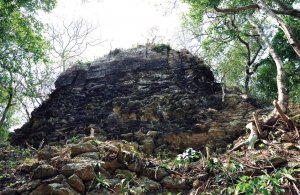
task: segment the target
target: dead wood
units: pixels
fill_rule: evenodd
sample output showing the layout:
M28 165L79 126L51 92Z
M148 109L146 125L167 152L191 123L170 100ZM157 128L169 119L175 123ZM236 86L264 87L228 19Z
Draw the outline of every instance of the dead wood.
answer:
M258 117L257 113L253 112L253 119L254 121L259 135L262 135L262 130L259 123L258 118Z
M283 112L280 106L276 100L274 100L273 103L274 106L282 120L286 123L289 129L294 130L296 134L295 137L295 138L299 138L299 132L296 126L292 120Z
M250 134L248 138L244 141L235 145L230 151L230 152L234 151L247 144L248 145L248 149L254 149L254 145L259 137L262 138L264 137L263 132L263 127L270 131L274 130L275 127L276 129L276 124L278 124L278 120L280 119L285 123L289 130L295 131L295 136L292 138L297 139L300 137L299 132L294 122L285 114L280 106L276 100L273 101L274 109L266 121L265 121L261 126L259 122L257 113L254 112L252 115L253 119L251 122L246 125L246 128L250 130ZM268 127L272 127L271 129Z
M252 121L246 125L246 128L250 130L250 134L248 138L248 139L243 142L238 144L232 149L229 151L231 152L238 149L244 145L248 144L248 149L254 149L254 145L256 142L258 138L258 131L256 126L254 122Z

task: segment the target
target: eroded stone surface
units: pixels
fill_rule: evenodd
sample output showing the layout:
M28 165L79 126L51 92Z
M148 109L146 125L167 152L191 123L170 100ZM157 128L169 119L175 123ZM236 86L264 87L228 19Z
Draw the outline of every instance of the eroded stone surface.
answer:
M148 192L151 192L156 191L161 189L161 185L159 183L149 179L146 177L142 177L140 178L136 181L140 186L141 187L145 189L147 193Z
M97 150L96 146L95 146L90 142L84 142L86 143L78 144L74 145L70 147L71 152L71 156L76 156L83 153L92 152L97 152Z
M195 125L208 118L198 114L208 108L221 109L220 85L214 82L213 74L203 62L186 51L162 51L158 53L150 49L146 52L146 48L136 48L119 52L115 55L109 55L94 62L88 67L75 66L62 74L56 82L56 90L51 94L49 99L33 112L30 121L10 136L11 144L25 144L25 141L37 147L42 139L47 143L51 143L75 136L89 134L91 125L95 130L95 136L105 135L108 139L117 138L128 133L143 131L157 131L165 133L190 131L195 132L207 132L209 128L200 128ZM151 136L156 137L152 132Z
M39 151L38 152L38 160L48 160L54 157L59 155L59 152L57 148L49 146L47 146L45 147Z
M165 171L166 170L160 167L154 167L152 168L148 167L150 168L146 168L142 171L142 175L154 180L159 181L165 177L169 175L169 173Z
M99 154L96 152L86 152L88 153L83 153L79 155L76 156L79 157L83 157L92 159L97 160L99 160Z
M61 195L78 195L78 193L77 193L67 185L63 184L54 183L52 184L43 184L38 187L33 191L29 194L32 195L54 194Z
M32 178L35 179L44 179L52 177L56 175L57 175L58 171L57 169L52 166L47 164L45 164L38 166L34 171L33 169L33 174Z
M227 95L224 102L221 102L221 93L219 84L215 83L212 72L197 58L184 51L179 52L173 51L156 53L150 50L145 56L145 48L138 48L119 52L115 55L109 55L96 61L90 67L83 67L75 66L63 73L56 82L56 90L51 94L49 99L33 112L30 121L10 136L10 143L24 145L28 143L38 148L40 141L44 139L46 147L38 152L38 160L45 160L26 168L36 171L34 177L39 179L29 181L19 187L18 193L45 194L74 194L78 193L99 194L122 193L126 179L131 178L129 193L141 194L145 191L154 194L157 190L184 191L192 188L194 182L185 180L163 168L155 162L150 162L147 158L157 155L167 149L182 151L189 147L197 150L202 149L206 146L210 148L223 148L231 141L240 135L252 111L257 110L252 105L238 95ZM54 145L58 143L67 147L57 149L46 145ZM55 171L50 174L41 170L47 170L51 165ZM45 162L49 164L44 169L40 166ZM5 160L6 156L0 154L1 158ZM89 135L93 128L94 135Z
M89 181L94 179L96 175L95 174L93 167L90 163L71 163L62 167L61 171L62 173L63 174L68 177L69 176L70 176L74 173L80 177L83 181Z
M180 189L182 190L187 189L189 188L188 183L186 180L186 179L175 177L168 176L164 178L161 183L162 183L163 186L168 189Z
M75 174L74 174L68 178L68 184L76 190L81 193L84 193L85 191L85 186L82 180Z

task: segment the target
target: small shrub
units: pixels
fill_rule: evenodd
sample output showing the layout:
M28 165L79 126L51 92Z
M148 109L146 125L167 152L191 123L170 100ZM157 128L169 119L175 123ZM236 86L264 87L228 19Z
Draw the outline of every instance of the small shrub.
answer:
M27 157L23 160L22 164L33 165L33 164L38 162L39 161L35 158L30 158Z
M121 52L122 50L117 48L109 52L110 57L111 56L115 56Z
M124 195L129 195L131 187L130 185L132 180L132 178L128 177L127 177L121 180L121 190Z
M283 187L284 183L291 182L296 182L296 180L293 176L294 173L299 172L300 172L300 169L292 169L294 168L289 169L283 168L284 169L275 170L273 173L269 174L266 171L264 175L254 176L249 176L243 175L238 178L233 186L227 188L227 192L230 194L262 194L266 195L275 194L280 194L285 193L285 191Z
M80 60L76 60L74 63L74 67L77 69L85 69L91 66L91 62Z
M96 178L96 182L98 187L102 187L107 189L111 187L110 186L109 183L106 182L104 178L102 178L99 174Z
M0 147L2 145L6 145L8 137L9 132L8 131L8 130L4 128L0 128Z
M193 149L191 148L186 149L182 154L177 155L176 159L174 160L174 164L179 167L188 165L189 163L194 162L199 160L201 156L200 156L201 154Z
M81 138L79 136L75 136L73 137L66 142L69 144L76 144L80 142Z
M156 52L160 53L166 50L168 53L171 49L170 45L166 44L158 44L153 46L152 45L152 50Z

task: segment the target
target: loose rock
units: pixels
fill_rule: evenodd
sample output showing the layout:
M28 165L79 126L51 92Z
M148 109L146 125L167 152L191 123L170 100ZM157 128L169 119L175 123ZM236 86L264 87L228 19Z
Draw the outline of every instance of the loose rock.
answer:
M32 180L33 179L45 179L51 177L52 177L58 174L58 170L52 166L47 164L45 164L38 166L33 172Z
M163 168L159 167L154 167L152 168L146 168L142 171L142 175L154 180L159 181L168 175L170 174L166 172Z
M136 177L136 173L132 172L128 170L123 170L119 169L115 171L115 173L116 177L120 179L124 179L129 178L129 179L134 178Z
M74 174L68 178L68 181L69 185L79 192L82 193L86 192L85 191L85 186L81 179L75 174Z
M143 152L149 155L153 154L154 148L155 150L155 145L153 139L151 138L147 138L147 139L143 141Z
M84 142L86 143L81 143L71 146L70 151L71 149L71 156L73 157L83 153L92 152L96 152L98 151L96 146L95 146L90 142Z
M164 178L161 182L164 187L168 189L182 189L180 190L188 189L189 187L186 180L185 179L174 177L168 176Z
M54 157L59 155L59 153L58 149L52 146L46 146L38 152L38 160L48 160Z
M96 175L95 174L93 167L90 163L70 163L72 164L68 164L62 167L61 172L63 174L68 177L74 174L74 173L80 177L83 181L89 181L94 179Z
M153 192L158 190L162 187L161 186L159 183L149 179L146 177L142 177L140 178L135 182L139 184L138 185L146 190L146 192Z
M63 184L54 183L52 184L43 184L38 187L33 191L29 194L32 195L44 195L48 194L64 195L78 195L78 193L77 193L68 186L67 186Z

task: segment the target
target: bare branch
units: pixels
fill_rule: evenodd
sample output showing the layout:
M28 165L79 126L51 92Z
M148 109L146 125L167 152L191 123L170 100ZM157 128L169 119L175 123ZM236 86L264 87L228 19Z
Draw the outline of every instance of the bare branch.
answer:
M50 30L49 36L52 40L53 47L51 52L56 56L60 58L60 65L63 71L66 69L71 60L81 58L82 54L90 47L98 45L104 42L99 39L92 39L91 35L97 28L88 23L82 19L74 20L68 23L63 21L61 30L54 26L50 26L51 32Z

